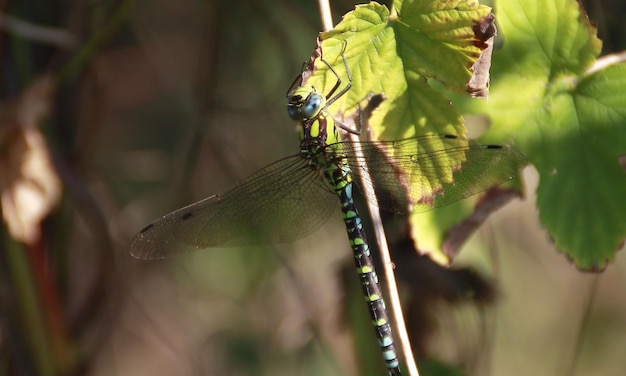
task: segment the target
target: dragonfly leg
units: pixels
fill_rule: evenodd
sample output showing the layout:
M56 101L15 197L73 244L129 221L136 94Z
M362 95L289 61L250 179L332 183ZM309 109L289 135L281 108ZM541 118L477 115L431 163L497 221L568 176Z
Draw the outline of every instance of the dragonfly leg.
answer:
M301 72L302 73L298 74L290 86L286 93L286 96L289 100L291 94L302 82L302 76L304 72L307 65L307 61L302 64Z
M347 45L347 41L343 41L343 45L341 55L343 61L347 76L348 82L345 88L344 88L334 96L333 95L340 85L341 85L342 81L340 77L333 67L321 56L320 57L321 61L326 65L335 76L337 80L336 84L333 87L329 92L326 97L327 101L326 105L329 106L335 101L349 91L352 85L352 80L351 76L344 53Z

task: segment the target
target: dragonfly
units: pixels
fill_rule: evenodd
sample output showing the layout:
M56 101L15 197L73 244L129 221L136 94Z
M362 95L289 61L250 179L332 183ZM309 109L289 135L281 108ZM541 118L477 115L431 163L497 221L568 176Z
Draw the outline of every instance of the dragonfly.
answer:
M360 130L345 126L330 115L328 107L351 89L352 81L345 55L345 44L341 54L348 81L340 91L342 80L335 70L320 54L319 58L336 78L336 82L325 96L313 86L303 82L304 69L287 92L287 111L290 118L299 124L300 149L296 154L267 165L222 194L214 195L161 217L144 228L131 240L130 253L138 259L159 259L197 250L292 242L309 235L323 225L339 204L352 251L356 269L389 376L399 376L401 372L388 315L361 219L353 199L353 188L362 179L376 188L378 206L396 212L425 211L451 203L488 189L517 175L526 160L522 154L506 146L470 144L462 137L434 133L397 141L342 141L341 130L359 134ZM450 180L444 191L431 182L442 180L444 170L455 170L455 181ZM454 161L465 160L462 165Z

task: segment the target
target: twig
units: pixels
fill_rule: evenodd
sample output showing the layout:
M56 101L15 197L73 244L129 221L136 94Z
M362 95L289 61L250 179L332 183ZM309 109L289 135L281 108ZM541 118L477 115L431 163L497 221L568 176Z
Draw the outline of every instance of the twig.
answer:
M0 31L2 29L28 40L56 46L65 49L71 49L77 45L77 38L71 33L60 29L49 27L39 25L0 13Z
M626 52L617 53L606 55L596 60L592 67L589 68L585 73L586 75L590 75L611 65L619 63L623 63L626 59Z
M323 29L324 31L328 31L334 27L332 19L332 13L331 15L329 0L318 0L318 4L320 11L321 18Z

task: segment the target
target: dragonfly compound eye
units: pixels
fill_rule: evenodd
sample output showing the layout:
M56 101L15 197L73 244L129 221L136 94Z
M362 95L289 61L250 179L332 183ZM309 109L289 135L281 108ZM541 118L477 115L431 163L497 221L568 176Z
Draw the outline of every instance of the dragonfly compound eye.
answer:
M291 103L289 103L287 107L287 111L290 118L295 121L301 121L303 116L301 113L301 106Z
M291 118L296 121L301 121L314 118L319 114L326 104L326 98L322 95L311 85L304 85L306 86L301 86L292 91L288 97L288 113Z
M304 116L304 118L311 118L317 115L322 107L325 99L320 93L314 92L308 97L303 106L302 113Z

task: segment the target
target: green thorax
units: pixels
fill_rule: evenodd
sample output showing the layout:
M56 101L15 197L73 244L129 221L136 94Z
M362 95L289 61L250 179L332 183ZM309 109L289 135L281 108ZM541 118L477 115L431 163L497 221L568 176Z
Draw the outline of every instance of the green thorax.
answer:
M291 92L288 99L288 113L291 118L300 124L299 132L301 144L301 149L313 152L319 151L321 147L334 144L339 142L340 138L335 125L335 121L327 112L327 99L311 85L306 85L298 87Z

